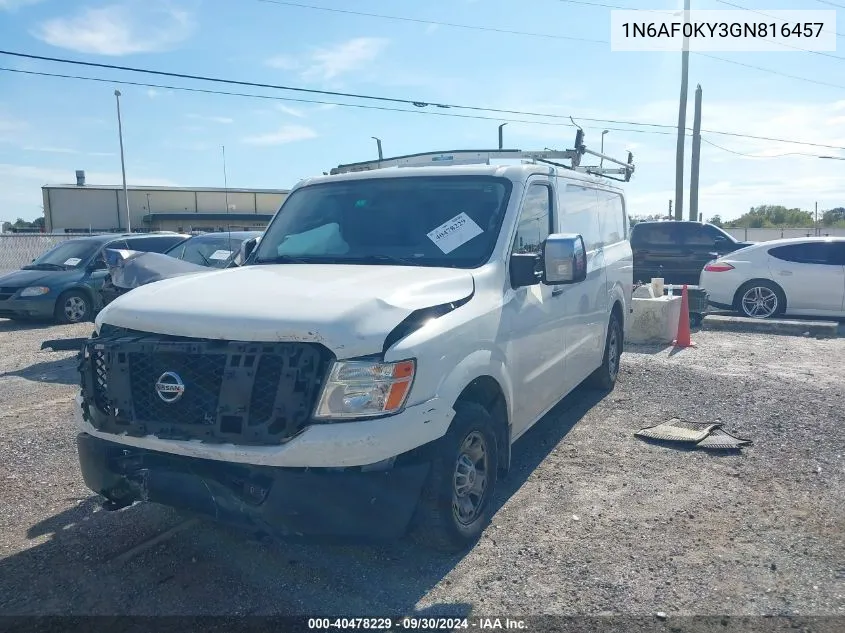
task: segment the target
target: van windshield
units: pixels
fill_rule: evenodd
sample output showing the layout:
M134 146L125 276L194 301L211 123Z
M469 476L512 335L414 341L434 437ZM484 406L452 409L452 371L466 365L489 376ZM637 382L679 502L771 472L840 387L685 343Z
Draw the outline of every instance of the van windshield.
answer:
M89 240L72 240L63 243L46 252L23 269L69 269L83 266L98 250L102 244Z
M509 180L484 176L459 176L427 177L412 176L406 177L337 181L302 187L291 194L266 231L257 249L254 263L291 263L392 264L444 267L476 268L489 259L500 229L512 187Z

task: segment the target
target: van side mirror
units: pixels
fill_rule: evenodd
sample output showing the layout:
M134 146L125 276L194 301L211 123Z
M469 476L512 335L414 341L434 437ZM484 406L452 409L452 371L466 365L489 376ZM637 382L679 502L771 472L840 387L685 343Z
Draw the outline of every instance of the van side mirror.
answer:
M581 234L552 234L544 242L542 254L542 284L549 285L574 284L585 280L587 276L586 248Z
M257 246L258 242L258 238L250 238L242 243L240 250L240 255L237 260L239 265L243 265L254 251Z
M527 286L538 285L541 281L540 265L541 261L540 254L533 252L528 253L513 253L510 258L510 273L511 285L514 289Z

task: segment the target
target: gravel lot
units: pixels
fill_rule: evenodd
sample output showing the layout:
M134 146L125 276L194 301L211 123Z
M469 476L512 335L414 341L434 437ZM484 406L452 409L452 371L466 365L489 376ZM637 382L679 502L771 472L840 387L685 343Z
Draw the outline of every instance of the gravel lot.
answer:
M655 614L785 614L845 616L845 395L845 341L707 332L694 334L698 348L674 352L654 347L629 348L617 390L602 399L587 390L577 390L515 445L515 469L499 490L497 515L478 545L464 557L438 557L403 542L372 546L310 545L256 542L245 534L204 521L193 522L164 507L137 505L117 513L104 513L82 482L77 465L71 409L77 379L73 353L38 351L43 339L87 335L93 326L22 327L0 319L0 614L269 614L346 615ZM648 444L631 436L636 429L678 416L691 420L724 423L726 429L755 442L740 454L718 455Z

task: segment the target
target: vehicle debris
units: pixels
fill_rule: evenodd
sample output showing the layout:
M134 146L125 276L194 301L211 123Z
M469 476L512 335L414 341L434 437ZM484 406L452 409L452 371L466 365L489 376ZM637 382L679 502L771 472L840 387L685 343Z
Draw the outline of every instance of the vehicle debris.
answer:
M714 424L693 422L677 418L673 418L668 421L657 425L642 428L634 433L636 437L667 442L673 442L687 444L693 444L695 448L700 448L716 450L727 450L738 449L752 444L751 440L740 438L724 430L720 422Z

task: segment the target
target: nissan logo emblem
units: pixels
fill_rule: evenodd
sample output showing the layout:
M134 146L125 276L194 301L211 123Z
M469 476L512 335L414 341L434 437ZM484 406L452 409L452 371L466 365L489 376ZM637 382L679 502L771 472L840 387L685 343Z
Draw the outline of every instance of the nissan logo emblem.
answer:
M155 390L159 398L166 403L173 403L179 400L183 395L185 390L185 386L179 375L174 372L167 371L159 377L155 385Z

